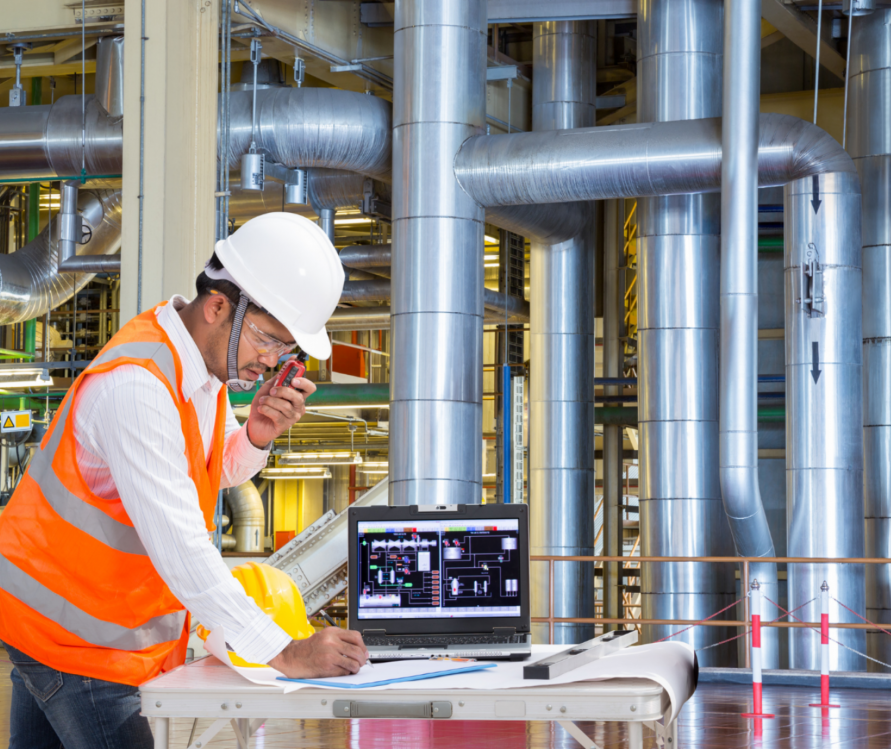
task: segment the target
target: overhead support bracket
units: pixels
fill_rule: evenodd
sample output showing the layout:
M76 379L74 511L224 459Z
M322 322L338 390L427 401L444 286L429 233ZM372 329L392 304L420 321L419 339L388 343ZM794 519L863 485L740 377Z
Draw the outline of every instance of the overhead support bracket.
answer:
M519 76L518 67L515 65L503 65L505 66L491 67L487 68L486 73L486 79L488 82L515 79Z

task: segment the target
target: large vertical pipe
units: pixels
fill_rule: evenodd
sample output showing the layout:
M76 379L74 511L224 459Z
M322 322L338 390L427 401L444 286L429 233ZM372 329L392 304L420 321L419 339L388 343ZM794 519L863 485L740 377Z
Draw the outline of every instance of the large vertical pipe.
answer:
M640 202L640 238L638 242L640 491L643 555L699 556L723 553L733 547L719 486L718 451L719 194L695 194L646 199ZM722 39L723 3L719 0L641 0L638 17L638 116L640 122L674 121L721 116L722 109ZM734 601L735 581L730 565L675 564L643 565L642 596L643 618L700 620ZM731 634L717 627L696 627L678 637L699 648L723 640ZM734 646L725 645L702 652L703 665L734 665ZM646 626L643 635L650 642L676 631L670 626Z
M757 242L759 113L760 106L761 0L726 0L724 37L725 53L723 88L734 93L724 98L722 140L723 150L721 214L720 323L720 480L724 504L738 555L755 557L774 557L775 551L760 494L758 474L757 376L758 370L758 259ZM776 563L751 565L749 579L758 581L762 595L778 602ZM763 634L761 646L762 664L766 669L779 667L778 630L770 627Z
M881 9L870 17L855 20L851 45L850 100L848 128L848 149L857 167L863 190L862 222L863 264L863 339L865 531L865 555L872 557L891 557L891 113L885 103L891 100L891 10ZM891 624L891 566L867 565L866 570L866 617L878 623ZM891 662L891 639L879 632L867 632L867 654L886 663ZM870 670L886 670L871 662Z
M785 188L785 324L787 535L789 557L862 557L864 552L862 387L861 240L861 197L858 176L853 173L828 173L790 182ZM820 613L819 593L822 582L828 581L830 594L861 615L865 614L864 565L788 565L789 609L811 602L795 614L805 621L816 621ZM790 668L817 670L820 666L818 639L804 628L790 631ZM848 671L865 669L865 659L830 640L830 669ZM836 630L831 638L863 652L866 634L861 630ZM856 622L858 617L835 604L829 612L833 622Z
M624 328L624 277L620 267L623 263L624 237L624 199L604 201L604 239L603 376L607 378L618 378L624 375L624 343L621 339ZM622 477L623 469L623 427L614 424L603 426L603 554L610 556L621 556L623 548L623 531L621 506L623 495ZM617 562L603 565L603 618L621 618L620 595L620 566ZM606 395L618 396L622 390L618 387L605 387Z
M482 461L483 209L460 188L453 173L454 156L466 138L484 133L487 8L486 0L398 0L395 9L393 139L393 266L391 304L394 367L391 371L391 439L389 497L393 505L479 503L482 495Z
M546 555L593 555L595 490L593 416L594 310L590 271L594 253L593 232L590 225L579 236L557 245L532 244L530 276L531 357L530 396L530 498L532 554ZM533 26L533 130L557 130L594 126L596 110L596 23L571 21L540 23ZM554 565L554 616L594 618L594 580L592 564L562 563ZM555 643L576 643L595 636L593 625L557 624L554 629ZM533 596L535 615L546 615L548 582L546 565L534 565ZM547 641L544 624L532 632L538 641Z

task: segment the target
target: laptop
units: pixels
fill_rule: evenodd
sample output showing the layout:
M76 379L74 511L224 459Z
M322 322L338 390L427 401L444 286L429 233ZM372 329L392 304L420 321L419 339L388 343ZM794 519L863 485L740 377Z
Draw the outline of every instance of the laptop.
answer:
M426 658L440 656L522 661L531 655L531 631L529 583L528 506L521 504L493 505L441 505L390 507L356 507L349 509L349 627L361 633L372 661Z

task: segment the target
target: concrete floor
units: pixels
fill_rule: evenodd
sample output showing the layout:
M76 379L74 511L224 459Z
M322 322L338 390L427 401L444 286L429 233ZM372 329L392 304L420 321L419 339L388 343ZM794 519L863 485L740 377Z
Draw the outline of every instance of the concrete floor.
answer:
M744 720L738 714L750 708L751 690L743 686L703 684L679 716L679 749L728 749L747 746L762 749L811 749L826 747L846 749L888 749L891 745L891 691L832 690L832 702L841 705L841 709L829 711L827 718L807 704L818 701L819 691L801 688L766 687L764 710L778 715L775 720L763 720L759 737L754 721ZM578 749L579 745L556 724L543 722L479 722L459 721L437 722L405 721L295 721L273 720L261 728L251 746L266 749L448 749L478 747L489 749ZM621 749L626 746L624 726L618 724L580 723L581 728L603 749ZM0 748L8 745L8 715L11 687L8 676L11 666L0 649ZM184 749L192 727L192 720L172 721L172 747ZM234 734L225 730L207 746L214 749L237 749ZM655 739L645 728L645 748L656 747ZM198 722L196 737L210 724L210 720Z

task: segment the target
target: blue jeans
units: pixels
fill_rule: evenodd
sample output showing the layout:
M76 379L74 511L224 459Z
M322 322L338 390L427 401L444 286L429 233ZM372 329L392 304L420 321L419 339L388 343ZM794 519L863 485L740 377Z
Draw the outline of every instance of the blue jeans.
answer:
M140 703L138 688L62 672L49 668L6 644L7 654L15 667L10 674L13 686L11 705L9 749L152 749L153 739L147 719L139 715Z

